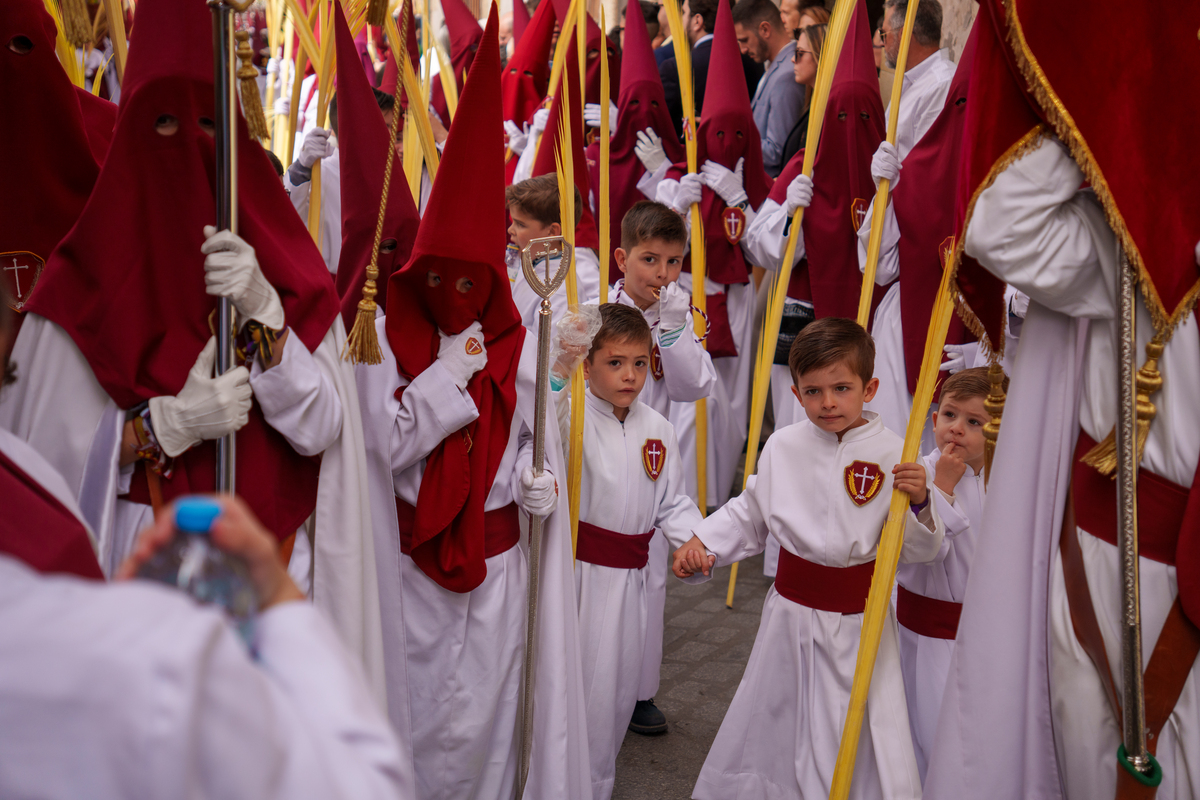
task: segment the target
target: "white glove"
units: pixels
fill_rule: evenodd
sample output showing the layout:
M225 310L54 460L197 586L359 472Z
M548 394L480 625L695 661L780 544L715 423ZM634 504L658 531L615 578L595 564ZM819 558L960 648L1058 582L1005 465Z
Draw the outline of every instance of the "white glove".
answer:
M460 390L464 390L474 374L483 368L488 363L481 322L475 321L467 328L458 334L451 336L439 331L440 341L438 359L451 375Z
M1009 313L1016 318L1023 320L1026 316L1028 311L1030 300L1029 296L1019 291L1014 291L1009 304Z
M508 147L514 153L519 154L523 153L527 145L529 136L525 129L518 127L512 120L504 120L504 128L508 136Z
M1200 242L1198 242L1195 249L1195 258L1198 265L1200 265Z
M252 247L242 239L228 230L217 232L213 226L204 226L206 240L201 249L206 258L204 263L206 292L212 296L229 298L237 310L240 324L254 318L263 325L276 331L284 329L285 318L279 295L262 273Z
M651 127L637 133L637 143L634 148L635 153L648 172L655 173L666 161L666 154L660 138Z
M274 75L279 73L279 58L271 57L268 61L266 72L269 75Z
M335 145L330 139L331 132L323 128L317 127L310 131L304 138L299 159L302 166L309 169L317 160L331 156L335 151Z
M799 208L807 208L811 203L813 195L813 183L810 177L800 174L795 177L787 188L786 203L786 210L789 216L794 215Z
M178 395L154 397L149 402L152 430L162 449L169 457L176 457L203 440L215 439L239 430L248 422L252 394L249 371L244 367L237 367L216 378L212 377L217 347L216 337L210 337L189 373L184 386Z
M705 185L704 176L694 173L689 173L682 176L679 181L679 188L674 199L674 210L683 215L688 214L692 205L701 202L703 189Z
M902 166L900 158L894 145L889 143L885 140L880 144L872 158L871 167L871 175L877 188L882 179L889 179L889 191L894 191L898 183Z
M547 126L550 112L548 108L540 108L535 113L532 120L529 136L536 138L539 135L544 132Z
M669 284L660 292L659 301L659 328L661 332L672 332L684 326L687 322L690 305L690 294L676 281Z
M584 121L587 126L593 128L599 128L601 125L601 105L593 103L586 103L584 109ZM614 135L617 131L617 124L618 106L610 101L609 120L610 135Z
M281 117L287 117L290 113L290 98L286 97L276 98L274 102L273 109L275 115Z
M964 345L952 344L946 344L943 349L947 359L939 367L940 371L946 371L952 375L966 368L966 348Z
M520 481L521 497L519 501L521 508L531 515L540 516L546 516L553 512L556 507L558 498L558 487L554 475L547 470L539 476L535 476L531 466L526 466L522 471Z
M724 200L727 206L736 206L747 201L748 197L744 189L744 157L739 159L733 171L715 162L708 160L701 166L701 172L707 185L719 196Z

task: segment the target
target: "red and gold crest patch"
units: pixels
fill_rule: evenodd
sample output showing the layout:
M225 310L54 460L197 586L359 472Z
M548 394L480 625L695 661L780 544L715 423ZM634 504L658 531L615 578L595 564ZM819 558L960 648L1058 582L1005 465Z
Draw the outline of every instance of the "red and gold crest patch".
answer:
M27 251L0 252L0 271L3 275L9 298L9 305L14 311L21 312L29 298L40 276L45 263L39 256Z
M650 371L653 379L657 381L662 379L664 374L661 357L661 352L659 346L655 343L650 355Z
M856 460L844 469L844 480L846 490L851 500L858 506L863 506L875 498L879 493L884 483L882 470L878 464Z
M868 200L861 198L855 198L851 205L851 220L854 230L857 231L862 225L865 220L868 209L870 204Z
M737 207L727 207L722 213L722 221L723 231L727 240L731 244L736 244L740 241L744 234L746 229L746 216L743 210Z
M646 439L642 449L642 460L647 476L653 481L657 481L663 471L667 454L665 446L661 440L655 439Z
M482 346L476 338L470 336L465 345L465 352L469 355L477 355L483 352Z

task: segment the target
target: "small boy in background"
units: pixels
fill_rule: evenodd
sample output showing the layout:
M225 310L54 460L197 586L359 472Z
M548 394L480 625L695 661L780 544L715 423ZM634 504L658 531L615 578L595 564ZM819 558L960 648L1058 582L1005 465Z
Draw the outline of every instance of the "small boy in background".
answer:
M936 447L922 459L934 483L933 502L946 528L945 539L936 558L929 564L900 564L897 575L898 587L896 614L899 625L899 647L915 753L922 781L926 773L956 637L958 621L982 515L985 494L983 428L990 418L983 404L991 389L986 367L966 369L949 376L942 387L939 406L931 415ZM1007 377L1002 385L1007 393Z
M650 563L652 537L663 536L675 546L682 546L703 518L684 490L680 455L674 429L667 419L638 399L651 366L652 330L636 309L611 303L600 306L601 325L582 364L588 387L583 397L571 397L567 388L557 389L556 408L565 443L569 435L570 403L585 403L580 511L575 570L584 689L594 800L609 800L613 790L616 757L635 707L650 624L651 575L663 566ZM581 353L568 354L557 361L555 387L564 386ZM662 605L658 605L659 652L661 657Z
M875 349L870 335L852 319L828 318L809 323L798 335L788 355L794 393L808 418L774 433L764 445L757 474L748 480L745 490L697 527L690 542L674 554L674 572L682 578L757 555L770 535L781 543L779 571L763 607L762 620L745 673L696 783L693 798L828 797L855 669L864 611L874 569L874 560L893 488L910 494L900 561L908 563L928 563L938 555L945 532L929 497L924 465L900 462L903 439L884 428L876 413L862 411L879 386L873 375ZM894 617L889 610L871 683L851 792L854 798L918 798L922 790L909 729Z
M525 327L536 335L538 330L538 313L542 299L527 283L521 266L521 253L532 239L561 235L559 191L556 174L546 174L505 187L506 207L511 220L508 232L511 242L506 253L506 262L514 301ZM575 251L578 300L579 304L595 304L599 298L599 263L595 251L578 247ZM566 281L552 297L552 319L556 324L568 307ZM583 211L582 201L576 188L575 205L576 225L581 220ZM550 264L550 274L554 275L558 262L555 258Z

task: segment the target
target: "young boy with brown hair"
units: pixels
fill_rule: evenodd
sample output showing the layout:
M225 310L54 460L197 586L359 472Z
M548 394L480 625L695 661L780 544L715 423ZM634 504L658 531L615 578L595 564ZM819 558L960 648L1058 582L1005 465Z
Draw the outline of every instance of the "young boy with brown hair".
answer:
M935 559L927 564L900 564L897 574L898 589L896 611L902 669L918 769L924 781L950 665L966 585L982 515L985 493L983 428L990 418L983 404L991 389L986 367L966 369L949 376L942 387L938 408L932 412L932 425L936 446L922 459L937 491L932 492L934 505L946 528L945 539ZM1004 378L1003 387L1007 393L1008 378Z
M538 328L538 312L542 298L527 284L521 265L521 252L533 239L561 235L560 201L556 174L546 174L508 186L505 190L506 207L511 223L507 231L511 241L505 256L513 299L525 327L536 335ZM599 298L599 263L595 251L582 247L575 250L575 267L578 291L578 302L582 304L597 303ZM551 298L553 319L556 323L568 308L566 281ZM583 206L578 189L575 189L575 224L582 220ZM552 260L550 268L551 275L557 268L557 260Z
M650 630L657 630L661 655L662 606L652 602L655 573L663 572L663 564L650 564L652 537L662 536L676 546L682 545L703 518L684 490L682 472L685 468L671 423L639 399L650 368L652 333L637 309L611 303L600 306L602 324L582 365L589 386L582 398L571 397L567 388L557 392L557 413L565 442L569 432L570 402L585 402L580 510L575 571L584 689L594 800L607 800L612 795L616 756L635 708ZM574 364L567 363L558 373L567 376ZM658 616L657 627L650 622L654 607Z
M764 605L760 627L745 673L694 789L693 798L826 797L829 793L853 678L865 605L874 569L875 552L887 517L892 489L906 491L911 500L900 558L905 563L926 563L937 556L945 533L929 497L924 465L900 462L903 441L862 406L875 394L874 345L868 333L852 319L828 318L811 323L799 333L788 355L794 393L808 418L774 433L763 448L757 474L748 480L745 491L699 525L691 541L675 553L674 570L682 578L761 553L769 535L782 545L777 577ZM918 798L922 791L909 731L894 617L889 610L869 692L851 793L852 798Z

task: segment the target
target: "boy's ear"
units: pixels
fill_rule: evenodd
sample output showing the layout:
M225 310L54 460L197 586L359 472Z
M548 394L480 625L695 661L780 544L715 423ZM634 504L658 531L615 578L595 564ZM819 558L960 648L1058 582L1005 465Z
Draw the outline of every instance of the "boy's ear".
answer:
M590 355L582 360L582 364L583 376L585 380L590 380L590 371L591 363L592 359Z
M614 252L614 258L618 268L622 274L625 274L625 267L628 256L627 251L620 247L617 247Z
M562 232L561 224L557 223L552 223L550 226L550 236L561 236Z
M794 382L790 387L791 392L795 397L798 402L802 402L798 389Z
M935 407L931 412L930 418L930 422L931 428L936 429L937 422L938 418L938 412Z
M879 379L873 376L870 381L869 380L864 388L864 402L870 402L875 395L879 387Z

